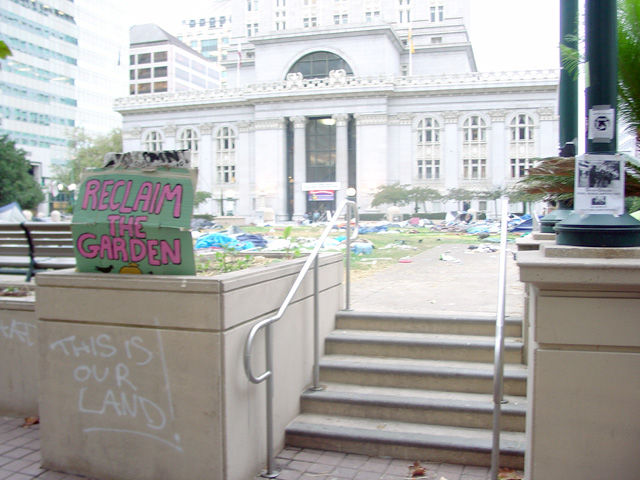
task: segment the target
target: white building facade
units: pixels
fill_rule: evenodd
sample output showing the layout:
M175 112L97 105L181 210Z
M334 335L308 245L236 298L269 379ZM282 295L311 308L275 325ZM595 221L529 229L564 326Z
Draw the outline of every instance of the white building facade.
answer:
M355 187L360 211L373 211L371 201L379 186L395 184L434 188L443 194L456 187L485 193L516 183L536 157L556 155L558 139L556 111L558 74L553 72L476 73L473 51L466 33L468 0L423 2L412 11L409 2L346 1L333 3L290 0L286 2L251 2L251 13L242 9L238 1L232 18L242 56L227 63L229 88L213 91L140 96L118 99L116 109L124 118L124 150L190 148L199 170L199 190L211 192L214 198L200 211L213 214L232 213L256 219L266 209L273 210L278 220L301 219L308 212L333 209L349 187ZM260 19L259 34L248 38L240 27L248 17ZM490 210L494 206L477 196L469 199L477 210ZM447 210L453 206L436 203L427 207L429 211Z

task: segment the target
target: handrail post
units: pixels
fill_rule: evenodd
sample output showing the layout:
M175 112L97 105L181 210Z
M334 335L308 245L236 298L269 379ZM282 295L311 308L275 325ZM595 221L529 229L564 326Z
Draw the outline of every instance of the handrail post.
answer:
M494 366L494 379L493 400L494 404L493 419L493 439L491 461L491 471L490 478L493 480L498 480L498 475L500 456L500 429L501 407L503 399L504 355L504 330L505 310L506 288L506 262L508 211L508 198L503 196L502 203L501 238L498 296L496 327Z
M350 294L351 284L350 280L351 252L351 220L353 213L352 208L352 204L347 204L347 209L346 244L346 276L345 299L345 310L350 310Z
M314 344L314 357L313 380L313 390L316 391L322 390L319 380L319 359L320 355L319 338L320 337L319 328L319 257L316 257L314 265Z
M355 205L354 201L345 200L339 207L323 232L316 246L303 265L293 284L276 314L255 324L251 329L246 339L243 358L245 374L250 382L256 384L266 381L266 399L267 469L261 472L261 477L276 478L279 473L275 468L274 462L273 421L273 398L274 394L273 377L273 355L272 324L279 320L284 314L312 264L314 264L314 381L314 387L320 390L319 377L319 277L319 252L333 227L346 207L348 212L351 205ZM253 373L251 363L251 350L257 334L263 327L265 331L265 352L266 360L265 371L257 377ZM354 236L357 236L359 219L355 208L356 227ZM351 235L348 235L348 244L350 245Z
M273 375L269 375L266 381L266 417L267 423L266 429L267 439L267 470L261 473L261 476L268 478L276 478L280 472L275 468L275 458L273 440L273 398L274 392ZM272 372L273 362L273 347L272 324L269 324L265 329L266 351L265 350L266 360L266 367L267 371Z

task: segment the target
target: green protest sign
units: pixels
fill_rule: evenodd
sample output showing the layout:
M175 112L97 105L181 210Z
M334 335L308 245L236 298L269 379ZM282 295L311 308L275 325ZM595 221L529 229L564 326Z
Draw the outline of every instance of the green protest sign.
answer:
M161 168L151 171L136 169L117 169L91 169L84 174L73 212L72 229L78 272L131 273L182 275L195 275L195 270L192 239L189 229L194 200L195 170L179 168Z

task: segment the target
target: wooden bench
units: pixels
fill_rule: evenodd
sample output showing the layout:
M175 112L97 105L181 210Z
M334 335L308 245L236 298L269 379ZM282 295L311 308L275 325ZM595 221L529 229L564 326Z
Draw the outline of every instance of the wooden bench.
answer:
M1 222L0 227L0 273L26 273L26 280L30 281L36 272L51 269L57 269L74 268L76 264L75 260L71 230L71 222L35 222L9 223Z

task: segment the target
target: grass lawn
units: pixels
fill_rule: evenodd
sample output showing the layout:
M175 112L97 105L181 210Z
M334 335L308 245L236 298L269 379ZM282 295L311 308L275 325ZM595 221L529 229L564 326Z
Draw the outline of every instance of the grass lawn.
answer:
M499 235L493 235L487 239L479 239L477 235L471 235L460 232L433 232L424 228L404 228L400 229L392 229L383 233L370 233L360 234L357 240L370 242L374 247L371 254L351 254L351 261L352 275L356 278L375 272L397 263L401 258L414 256L439 244L450 243L473 244L477 245L485 243L499 244ZM291 233L291 239L302 245L306 240L319 238L325 227L321 225L316 226L293 226ZM266 238L282 238L286 227L264 227L246 226L241 229L248 233L263 235ZM344 230L334 230L329 236L333 238L346 235ZM517 237L509 235L510 240Z

